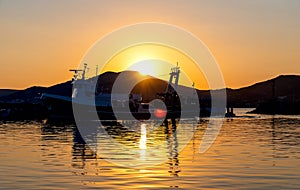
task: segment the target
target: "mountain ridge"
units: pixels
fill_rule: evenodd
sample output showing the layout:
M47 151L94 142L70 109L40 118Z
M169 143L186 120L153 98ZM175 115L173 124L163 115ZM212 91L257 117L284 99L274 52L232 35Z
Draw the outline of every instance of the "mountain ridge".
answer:
M275 98L283 102L300 102L300 75L279 75L277 77L260 82L255 83L249 86L235 89L230 88L226 88L228 105L229 104L235 107L255 107L262 102L270 101L273 97L273 85L275 85ZM136 71L128 71L124 72L107 72L103 73L97 77L94 77L86 80L98 80L98 91L110 93L114 83L117 78L121 73L125 75L126 80L134 80L134 78L140 78L142 81L138 83L132 91L135 93L141 92L148 100L154 98L156 94L161 92L166 88L167 82L151 76L145 76L141 75ZM19 90L6 96L0 96L0 102L11 102L15 100L26 102L31 102L41 96L42 93L49 93L67 96L71 96L72 86L71 81L68 81L47 87L34 86L23 90ZM202 90L196 89L200 99L210 99L210 90ZM126 81L121 81L125 83L126 85ZM188 86L183 88L189 88Z

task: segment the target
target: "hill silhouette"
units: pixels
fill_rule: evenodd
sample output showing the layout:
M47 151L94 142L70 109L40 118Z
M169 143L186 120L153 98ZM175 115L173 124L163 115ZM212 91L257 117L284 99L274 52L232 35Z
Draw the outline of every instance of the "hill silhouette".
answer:
M270 101L274 99L281 102L300 102L300 76L294 75L281 75L277 77L263 82L256 83L250 86L237 89L227 89L228 104L232 104L236 107L257 107L261 103ZM272 91L274 87L274 92Z
M270 102L272 99L282 103L300 103L300 76L294 75L280 75L278 77L265 81L254 84L250 86L237 89L226 89L227 95L227 100L229 105L235 107L257 107L265 102ZM158 93L164 92L167 86L167 82L150 76L144 76L135 71L125 71L120 73L108 72L102 74L97 77L87 79L93 82L97 80L97 93L110 93L115 82L118 76L122 73L124 80L121 81L120 88L126 89L129 82L135 81L139 81L132 90L132 93L136 93L141 94L145 102L150 101L156 97ZM39 99L42 93L47 93L61 95L70 97L72 92L72 87L71 80L63 83L58 84L48 87L38 87L36 86L28 88L24 90L19 90L15 92L11 91L8 95L0 97L0 103L14 102L38 103L42 100ZM201 104L201 101L210 101L210 90L196 90ZM189 87L180 86L179 89L188 89Z
M18 90L6 89L0 89L0 97L5 96L11 95L12 94L16 92L18 92Z
M28 88L24 90L19 90L9 94L9 95L4 96L0 97L0 102L5 103L40 103L41 100L39 98L41 97L42 93L48 93L66 96L71 96L72 90L72 86L71 81L68 81L63 83L54 85L49 87L43 87L35 86Z

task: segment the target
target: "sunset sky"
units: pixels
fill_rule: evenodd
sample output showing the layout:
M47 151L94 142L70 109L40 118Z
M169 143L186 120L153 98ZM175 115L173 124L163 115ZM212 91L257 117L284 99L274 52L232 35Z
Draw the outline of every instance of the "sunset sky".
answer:
M275 77L282 74L300 74L300 0L207 0L183 1L167 0L163 1L145 0L140 1L80 0L62 0L58 1L52 0L0 0L0 62L1 66L0 75L0 88L23 89L34 85L39 86L48 86L69 80L73 76L68 70L72 68L77 68L88 49L100 38L121 27L144 22L158 22L175 25L189 31L205 43L212 53L220 66L226 86L232 88L237 88Z

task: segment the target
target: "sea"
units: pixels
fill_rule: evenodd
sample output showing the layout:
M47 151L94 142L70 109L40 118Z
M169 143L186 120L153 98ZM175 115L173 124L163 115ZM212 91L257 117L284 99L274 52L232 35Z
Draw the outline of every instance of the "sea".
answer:
M222 124L217 136L206 151L200 151L201 143L208 128L210 118L203 118L196 123L183 122L180 127L185 130L183 134L192 134L191 138L181 139L172 126L160 126L153 129L157 124L137 124L135 129L124 129L118 125L109 127L111 132L106 135L111 136L111 141L102 141L98 144L88 144L80 135L80 131L75 124L44 124L43 122L31 121L8 122L0 124L0 189L7 189L273 189L300 189L300 116L246 114L250 109L235 109L235 113L240 117L222 119ZM112 146L112 142L124 147L127 151L120 151L119 146Z

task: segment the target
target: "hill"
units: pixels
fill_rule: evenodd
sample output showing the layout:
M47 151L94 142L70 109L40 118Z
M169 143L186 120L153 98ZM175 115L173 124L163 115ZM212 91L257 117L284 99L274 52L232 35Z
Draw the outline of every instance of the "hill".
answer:
M44 87L34 86L23 90L13 91L15 92L7 95L5 95L0 97L0 102L5 103L40 103L40 98L42 93L49 93L67 96L71 96L72 86L71 81L67 81L69 82L66 82L49 87Z
M267 102L274 100L282 102L300 102L300 76L294 75L281 75L277 77L263 82L256 83L250 86L238 89L227 89L228 103L233 105L236 107L257 107L260 103Z
M18 92L18 90L4 89L0 89L0 97L5 96L11 95L12 94L16 92Z
M228 106L237 107L257 107L266 102L274 101L279 102L282 104L294 104L300 102L300 76L294 75L282 75L275 78L254 84L250 86L237 89L226 89ZM118 77L122 74L122 78L117 89L118 92L122 92L128 88L128 84L138 81L131 92L141 94L143 98L146 102L156 98L158 93L164 92L167 86L167 82L150 76L144 76L135 71L125 71L120 73L108 72L101 74L97 79L96 77L89 79L92 83L97 80L97 88L96 93L110 93ZM48 87L31 87L27 89L18 91L10 90L2 90L2 97L0 89L0 102L5 103L9 102L38 103L42 100L39 99L42 93L47 93L61 95L70 97L72 93L72 85L70 80L66 82ZM210 101L210 90L197 90L198 95L201 104L204 100L206 103ZM186 90L191 88L180 86L178 90ZM296 108L298 111L300 108Z

